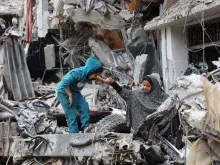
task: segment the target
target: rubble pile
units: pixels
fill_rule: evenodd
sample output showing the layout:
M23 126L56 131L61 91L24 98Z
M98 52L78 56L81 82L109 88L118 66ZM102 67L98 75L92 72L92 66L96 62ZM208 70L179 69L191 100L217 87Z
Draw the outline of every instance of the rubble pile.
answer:
M89 82L81 92L89 105L91 122L93 125L89 128L88 133L70 134L66 124L64 112L56 96L56 85L69 70L83 66L89 56L96 56L103 65L104 70L100 77L107 78L109 77L117 81L120 85L129 90L134 90L141 87L144 75L154 74L158 80L159 84L163 86L162 77L166 80L166 75L162 76L160 52L158 51L157 36L154 32L146 33L142 25L153 18L159 15L159 10L163 2L159 0L149 0L139 1L127 0L123 1L109 0L39 0L33 1L29 0L21 1L0 1L0 12L4 12L7 7L12 15L0 18L0 97L0 164L55 164L59 165L80 164L102 165L119 164L154 165L187 164L192 165L199 164L203 165L220 164L219 147L220 130L219 125L219 94L220 68L209 73L208 66L205 62L197 64L190 64L183 77L178 77L169 92L170 97L163 102L155 112L149 115L141 122L136 130L128 128L126 124L126 113L127 107L126 103L112 87L95 81ZM179 2L172 2L174 6L187 5L197 5L198 2ZM173 17L178 9L170 10L165 11L164 17ZM212 63L219 68L219 60ZM77 120L81 116L77 114Z
M201 148L198 157L205 153L209 154L209 146L214 163L220 161L217 148L219 135L218 112L218 101L214 98L218 97L219 89L219 83L212 84L212 83L200 75L191 74L193 75L178 78L170 91L171 95L155 112L147 117L134 132L127 137L128 133L119 135L114 133L109 133L109 131L122 132L126 130L129 131L126 127L125 116L124 112L117 111L117 108L123 109L123 105L118 102L112 113L95 124L89 132L93 132L95 136L87 135L83 135L84 141L72 141L69 135L67 127L59 125L59 118L56 117L63 112L59 109L51 107L41 101L33 101L25 103L13 103L2 99L0 106L1 110L10 113L17 121L17 130L15 134L22 137L21 139L15 138L12 145L15 150L20 143L24 148L31 147L25 141L33 140L35 138L43 138L39 142L35 141L36 145L42 146L36 148L29 153L25 153L23 148L15 152L14 159L26 158L28 155L44 157L44 155L56 158L61 155L65 157L66 153L56 153L56 146L63 143L59 138L69 139L70 145L74 148L81 148L89 146L93 143L98 147L103 138L107 140L110 146L103 146L107 148L111 146L116 149L113 153L105 151L102 156L98 155L92 157L93 161L100 161L105 157L105 164L109 164L112 162L122 161L117 158L117 153L123 154L123 162L132 163L133 160L129 158L131 156L140 163L155 164L171 164L173 163L184 164L185 160L190 164L194 164L193 162L201 161L194 156L197 152L198 148ZM109 93L103 89L98 90L99 96L96 92L97 101L102 101L100 98L104 92ZM89 155L85 153L82 160L76 160L82 163L88 160ZM110 90L110 94L105 97L108 101L114 101ZM209 156L203 156L204 161L210 161ZM34 159L25 160L23 163L27 161L37 161L35 157ZM76 157L81 156L73 149ZM209 74L206 78L213 77L217 77ZM105 112L103 106L99 111ZM105 101L103 105L108 105ZM49 145L39 145L44 143ZM99 152L99 148L97 148L97 154ZM68 160L64 158L62 162ZM87 95L91 95L92 91ZM18 153L24 152L22 155ZM49 159L44 160L49 162ZM51 134L55 134L53 137ZM30 139L26 139L28 136ZM8 148L2 148L5 150Z

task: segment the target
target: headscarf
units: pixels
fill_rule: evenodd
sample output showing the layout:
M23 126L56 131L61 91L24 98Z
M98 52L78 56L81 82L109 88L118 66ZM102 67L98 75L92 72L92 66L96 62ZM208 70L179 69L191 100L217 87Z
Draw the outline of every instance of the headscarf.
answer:
M156 111L157 109L169 96L161 87L157 79L154 75L148 75L145 79L151 84L152 88L150 92L151 93L146 93L143 88L134 91L134 94L139 101L141 105L145 107L144 110L150 113L152 113Z

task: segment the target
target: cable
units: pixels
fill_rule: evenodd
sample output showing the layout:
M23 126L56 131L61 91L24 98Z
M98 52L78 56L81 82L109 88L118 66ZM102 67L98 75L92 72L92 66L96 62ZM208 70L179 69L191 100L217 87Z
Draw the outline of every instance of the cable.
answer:
M32 159L39 165L43 165L35 158Z
M205 41L205 29L204 25L205 27L204 18L204 6L203 4L202 15L202 27L203 31L202 29L203 33L203 63L205 63L205 45L204 47Z
M19 147L15 149L9 156L5 165L8 165L8 163L11 157L17 150L21 148L22 147Z
M212 43L211 45L203 46L203 48L196 50L192 50L186 46L188 45L186 43L185 45L186 49L191 52L195 52L193 53L201 51L208 47L215 46L218 52L220 53L220 52L217 47L220 47L220 45L214 44L214 43L211 38L207 32L199 19L195 13L194 14L197 18L199 21L201 25L204 30L204 31L209 38ZM185 29L187 29L186 24L187 26L188 18L189 14L193 7L194 6L190 6L185 20L183 32L183 43L185 43L185 35L187 30ZM191 3L193 2L192 0Z
M200 21L200 20L196 14L194 13L195 16L198 20L204 30L204 31L212 43L213 47L214 45L215 47L219 53L220 55L220 52L218 48L216 47L220 47L220 45L214 44L214 43L211 38L207 31L206 32L205 28Z
M59 55L60 69L61 79L64 75L63 70L62 57L62 46L60 46L59 49ZM63 41L63 30L59 21L59 25L60 39L60 43L64 42Z
M189 7L186 18L184 23L183 36L183 43L184 43L186 48L187 48L188 51L193 52L198 52L202 50L202 49L197 50L195 51L188 48L187 44L185 44L185 37L187 30L186 31L187 27L188 26L186 26L188 21L188 17L191 10L192 10L193 6L192 5L190 6Z

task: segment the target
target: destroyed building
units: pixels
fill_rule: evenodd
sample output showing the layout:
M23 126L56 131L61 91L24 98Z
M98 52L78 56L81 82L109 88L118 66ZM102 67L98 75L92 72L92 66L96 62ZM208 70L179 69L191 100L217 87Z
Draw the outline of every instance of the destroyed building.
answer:
M1 36L0 61L0 165L17 164L25 165L30 164L60 165L79 164L104 165L117 164L156 165L185 164L216 165L220 163L219 144L220 131L219 124L219 90L220 72L219 68L218 13L220 6L220 0L189 1L185 0L145 0L139 1L127 0L123 1L109 0L84 1L76 0L0 0L0 28ZM96 56L101 62L105 69L101 76L105 78L110 77L119 82L122 86L131 90L141 87L142 80L145 75L154 74L170 96L156 111L148 116L142 121L137 129L131 131L126 124L126 114L127 106L124 100L109 86L92 81L81 92L89 104L91 121L94 125L89 129L88 133L70 134L66 124L64 112L56 97L55 88L60 79L70 70L84 65L86 60L90 56ZM205 75L205 79L201 74Z
M190 64L197 65L199 69L204 70L201 72L211 71L217 68L213 63L213 61L218 61L219 56L220 52L219 43L219 18L220 0L200 0L196 1L192 0L167 0L164 4L160 9L160 16L156 17L151 21L147 22L144 28L147 31L158 31L158 40L159 50L161 54L162 68L163 76L167 78L164 81L164 85L166 89L170 88L177 77L181 76L187 69ZM196 70L196 66L191 66L192 69Z

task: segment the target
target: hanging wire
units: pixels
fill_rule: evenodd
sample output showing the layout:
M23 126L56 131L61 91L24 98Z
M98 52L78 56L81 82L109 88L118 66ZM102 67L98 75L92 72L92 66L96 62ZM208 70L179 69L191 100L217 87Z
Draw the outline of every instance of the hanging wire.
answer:
M59 55L60 69L61 79L64 75L63 71L62 58L62 46L60 46L59 49ZM60 38L60 43L64 42L63 41L63 30L60 23L59 22L59 26Z
M204 31L209 38L212 43L211 45L206 45L206 47L204 43L203 45L203 48L197 50L193 50L188 47L186 43L185 38L187 30L187 26L189 13L190 13L193 7L197 4L203 3L202 2L194 4L191 3L194 2L193 0L190 2L191 4L189 7L185 21L184 25L183 34L183 43L185 44L185 48L189 51L195 53L203 50L208 47L215 46L218 52L220 53L220 52L217 47L220 47L220 45L215 44L212 40L211 38L202 24L203 24L196 14L194 13L193 13L197 18L199 21L199 22L204 30Z
M205 63L205 27L204 14L204 5L203 3L202 12L202 24L203 38L203 63Z
M217 48L220 47L220 45L215 44L208 33L204 27L203 26L204 30L204 31L210 40L212 44L209 46L215 46L215 47L219 54L220 54L220 50ZM201 26L202 26L202 22L201 21L195 13L194 14L195 16L198 20Z
M191 52L198 52L204 50L202 48L198 50L192 50L189 48L188 47L186 41L185 43L185 38L187 30L187 26L188 18L189 14L194 6L191 4L189 7L185 21L184 25L183 34L183 43L184 43L187 50Z

